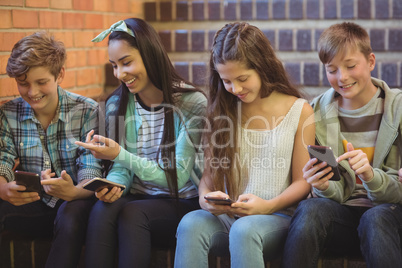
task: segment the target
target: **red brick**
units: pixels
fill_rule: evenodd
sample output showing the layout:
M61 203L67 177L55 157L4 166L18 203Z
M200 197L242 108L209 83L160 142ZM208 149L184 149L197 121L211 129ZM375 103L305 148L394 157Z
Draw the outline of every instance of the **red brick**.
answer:
M50 0L50 7L54 9L72 9L72 0Z
M112 5L111 0L95 0L94 3L93 10L96 11L110 12Z
M63 89L66 89L71 88L76 86L76 71L74 70L68 70L67 68L64 79L60 85Z
M84 15L80 13L63 13L63 22L64 28L69 29L80 29L84 28Z
M132 17L143 17L144 11L144 3L140 2L131 2L130 11Z
M97 73L95 69L93 68L88 68L84 69L80 69L78 72L77 70L77 86L81 86L90 85L92 84L99 83L99 78L97 77Z
M0 89L1 87L0 93L0 97L5 97L18 96L19 94L15 80L12 78L6 77L4 78L0 78Z
M23 4L24 0L0 0L0 6L23 6Z
M49 0L26 0L25 5L27 7L49 7Z
M60 12L40 11L39 14L39 22L40 28L51 29L61 29L63 25L62 20L62 13Z
M0 74L6 74L6 68L9 56L10 55L0 55Z
M54 32L52 33L56 40L62 41L67 49L69 48L73 48L74 46L73 37L73 33L71 32L64 31L62 32Z
M85 17L85 28L88 29L97 29L103 25L103 16L99 14L86 14Z
M22 38L27 35L27 33L17 32L0 32L0 51L4 51L9 52L11 51L15 43L19 41Z
M67 68L83 67L87 65L87 58L86 51L82 50L76 50L74 51L68 51L67 54L67 59L66 64Z
M111 25L120 20L124 20L126 18L121 19L119 16L113 15L109 15L104 17L104 24L102 28L102 30L109 28Z
M73 0L73 9L78 10L93 10L93 0ZM117 2L119 2L118 0Z
M108 61L108 54L106 50L107 49L90 49L92 50L88 50L87 54L88 64L89 66L100 65L106 64Z
M87 97L95 99L100 96L103 92L103 88L99 87L89 87L91 88L80 89L72 91L73 93L81 95Z
M130 11L129 8L128 1L112 1L113 11L115 12L124 13L128 13Z
M85 31L86 32L80 31L76 31L78 32L74 32L73 37L74 35L74 45L76 48L89 47L93 47L94 45L94 43L90 41L93 39L93 38L90 33L91 32Z
M39 14L37 11L17 10L13 10L12 13L13 26L16 28L38 28L39 24Z
M8 28L12 28L11 10L0 10L0 17L1 19L0 28L4 29Z

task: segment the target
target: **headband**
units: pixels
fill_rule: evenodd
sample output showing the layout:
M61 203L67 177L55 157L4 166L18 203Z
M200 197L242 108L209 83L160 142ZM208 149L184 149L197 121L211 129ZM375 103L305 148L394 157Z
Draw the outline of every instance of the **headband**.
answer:
M115 31L119 31L128 33L130 35L135 38L135 36L132 30L127 27L126 23L122 20L121 20L111 25L111 27L109 29L105 30L93 39L90 41L95 42L100 42L104 40L111 32Z

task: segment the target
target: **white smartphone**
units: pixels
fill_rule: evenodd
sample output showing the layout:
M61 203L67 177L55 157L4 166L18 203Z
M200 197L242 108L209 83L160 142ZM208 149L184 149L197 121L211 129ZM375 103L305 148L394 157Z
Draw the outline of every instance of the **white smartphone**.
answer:
M315 164L318 164L322 162L326 162L328 165L332 167L332 172L335 174L329 179L335 181L339 181L340 179L340 175L338 167L338 163L336 160L331 147L315 145L310 145L308 146L308 150L310 157L311 158L315 158L319 161ZM324 168L318 171L318 172L326 168L325 166Z
M87 182L83 185L83 188L89 190L97 192L100 191L105 188L111 189L114 187L120 187L122 191L123 190L127 187L126 186L122 184L110 181L106 179L100 178L95 178Z

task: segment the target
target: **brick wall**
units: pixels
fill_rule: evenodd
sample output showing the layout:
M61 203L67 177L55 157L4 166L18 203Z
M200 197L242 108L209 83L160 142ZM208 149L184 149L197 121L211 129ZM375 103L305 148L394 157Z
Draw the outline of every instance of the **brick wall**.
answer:
M91 97L96 98L105 94L105 64L108 60L107 51L107 40L96 44L91 42L92 38L101 31L117 21L129 17L142 17L143 11L143 0L18 0L0 0L0 103L18 96L18 92L15 81L7 76L6 71L7 60L14 44L23 37L39 30L48 30L58 39L64 42L67 50L66 75L61 86L67 90Z
M329 85L325 75L323 66L320 62L316 50L316 44L319 36L324 29L335 23L345 21L353 21L364 27L369 33L377 62L376 67L372 75L386 81L390 86L402 88L402 0L243 0L185 1L149 1L144 4L144 18L152 24L159 32L164 44L170 53L170 57L181 74L199 85L204 85L206 81L209 51L214 33L223 26L226 22L239 20L246 21L262 29L277 51L279 56L295 83L301 86L310 98L328 89Z
M315 96L329 87L322 65L319 61L316 50L316 43L321 31L334 23L345 21L355 21L367 29L370 35L377 62L373 75L386 81L393 87L402 88L402 0L211 0L175 1L127 0L0 0L0 102L19 96L15 82L7 76L5 70L8 57L13 44L22 37L38 30L44 29L48 30L65 43L68 53L66 77L62 85L65 89L88 96L101 99L117 85L107 64L108 60L106 41L96 44L89 42L95 35L118 20L130 17L141 17L151 23L159 33L175 66L182 75L198 85L203 86L206 82L206 73L210 47L214 33L227 22L238 20L247 21L261 28L270 40L295 83L301 86L309 96Z

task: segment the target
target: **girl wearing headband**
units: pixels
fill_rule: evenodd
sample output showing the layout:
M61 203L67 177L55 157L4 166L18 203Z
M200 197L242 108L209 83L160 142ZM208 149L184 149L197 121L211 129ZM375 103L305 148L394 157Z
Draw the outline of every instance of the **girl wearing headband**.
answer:
M182 216L188 212L199 208L196 185L191 181L197 181L199 172L195 164L196 148L200 141L200 135L203 124L202 118L205 112L206 98L202 92L178 75L169 59L156 31L147 23L140 19L133 18L115 23L92 41L100 41L109 35L108 49L109 59L113 67L115 77L122 83L106 102L106 130L108 137L88 135L87 142L80 145L91 150L95 157L110 160L105 164L108 170L106 179L126 185L124 192L117 187L110 190L104 189L95 193L99 200L95 205L90 215L86 246L86 267L110 267L114 266L116 248L118 248L118 267L149 267L152 246L170 247L175 245L176 228Z

